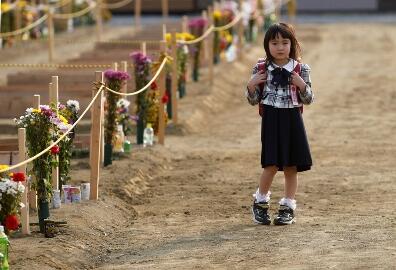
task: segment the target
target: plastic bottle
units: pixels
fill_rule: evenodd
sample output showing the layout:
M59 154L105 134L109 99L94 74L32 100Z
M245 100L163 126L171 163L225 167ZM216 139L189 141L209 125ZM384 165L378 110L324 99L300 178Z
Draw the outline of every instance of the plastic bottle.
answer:
M123 146L125 138L125 136L123 132L123 128L122 125L117 125L117 133L115 137L115 141L114 150L116 152L124 152Z
M143 145L144 147L148 146L152 146L153 145L154 135L154 131L151 123L147 123L147 125L145 129L144 128L143 141Z
M3 258L0 270L7 270L9 269L8 258L8 253L9 241L7 236L4 232L4 227L0 225L0 253L2 253L4 257Z

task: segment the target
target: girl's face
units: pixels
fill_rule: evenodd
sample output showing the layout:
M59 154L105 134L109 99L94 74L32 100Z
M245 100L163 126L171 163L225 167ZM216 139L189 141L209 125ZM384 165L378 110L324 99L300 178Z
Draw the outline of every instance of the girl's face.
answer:
M269 42L269 48L271 56L276 60L280 61L285 60L289 58L291 46L291 42L290 39L286 39L281 36L282 35L278 34L275 39L271 39Z

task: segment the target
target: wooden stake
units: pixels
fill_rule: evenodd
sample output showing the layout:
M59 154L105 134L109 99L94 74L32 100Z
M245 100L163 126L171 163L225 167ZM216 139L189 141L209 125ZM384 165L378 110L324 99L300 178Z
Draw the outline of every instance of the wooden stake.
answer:
M169 13L169 9L168 0L162 0L162 9L163 23L166 23L168 18Z
M135 0L135 26L137 30L140 30L141 28L141 0Z
M183 16L182 19L182 32L185 33L189 32L188 29L188 23L189 19L188 21L188 16Z
M213 85L214 75L214 54L213 50L214 42L214 36L213 32L209 34L208 39L208 48L209 46L208 55L208 60L209 60L208 64L209 78L209 82L211 86ZM213 25L213 9L210 5L208 8L208 25Z
M147 53L147 49L146 42L144 41L140 43L140 47L142 48L140 48L143 55L146 55Z
M117 62L113 62L112 67L112 68L114 71L118 71L118 63Z
M159 107L159 112L158 117L159 117L158 138L158 143L162 145L164 145L165 139L165 114L164 105L161 101ZM159 82L160 100L165 95L166 89L166 77L165 68L164 68L159 76ZM165 52L167 46L166 41L161 41L160 46L160 50L161 52Z
M163 30L163 41L166 41L166 35L167 31L166 24L163 24L162 28Z
M90 154L90 169L91 167L90 176L90 200L98 200L98 192L100 172L101 154L102 149L101 148L102 125L103 109L103 90L97 98L94 103L92 108L91 123ZM95 80L99 82L103 82L103 72L97 71L95 74ZM97 94L95 90L93 92L93 96Z
M204 38L202 45L203 48L201 48L201 66L204 61L206 64L208 57L209 46L208 42L209 38L205 39ZM206 10L203 10L202 13L202 18L207 21L208 21L208 24L204 27L203 32L207 32L206 31L210 25L208 19L208 14Z
M238 59L241 60L243 59L243 45L244 29L243 20L240 20L238 26L238 38L237 51ZM242 8L244 0L239 0L239 8L240 12L242 12Z
M49 62L51 63L53 62L54 54L54 33L55 35L54 28L53 15L53 11L50 7L47 12L48 12L47 24L48 30L48 42Z
M102 11L101 5L102 7L102 0L97 0L96 3L97 3L96 10L96 31L97 41L101 41L102 37L103 28Z
M171 48L173 61L172 64L172 75L171 92L172 112L172 120L174 124L178 124L178 106L177 95L178 79L178 75L177 54L177 42L176 31L172 31L171 38Z
M23 182L25 189L22 195L21 202L26 206L21 209L21 214L22 232L25 236L26 235L30 234L29 212L28 195L28 185L27 180ZM18 131L18 148L19 162L24 162L22 161L26 160L27 155L26 144L26 129L24 128L19 128ZM20 167L19 166L19 171L24 173L26 176L26 171L27 167L28 166L24 165Z

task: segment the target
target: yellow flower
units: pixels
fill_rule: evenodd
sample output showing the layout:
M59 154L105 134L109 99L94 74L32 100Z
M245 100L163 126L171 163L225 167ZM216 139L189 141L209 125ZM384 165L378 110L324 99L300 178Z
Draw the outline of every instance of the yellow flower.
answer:
M27 2L25 1L19 1L17 5L18 5L19 8L25 8L23 7L27 6Z
M229 34L228 33L225 37L227 42L230 43L232 42L233 38L233 36Z
M4 165L0 164L0 170L8 169L10 167L8 165Z
M41 109L33 109L32 112L35 113L41 113Z
M219 11L217 10L213 12L213 15L214 19L221 19L222 15L223 14Z
M10 4L6 3L1 3L1 10L3 13L8 12L11 8Z
M170 43L171 41L171 33L166 33L165 38L167 43Z
M59 118L64 124L68 124L68 121L67 120L64 116L60 115L59 114Z
M186 41L194 40L195 38L195 36L189 33L185 32L183 33L181 33L182 38L180 38Z

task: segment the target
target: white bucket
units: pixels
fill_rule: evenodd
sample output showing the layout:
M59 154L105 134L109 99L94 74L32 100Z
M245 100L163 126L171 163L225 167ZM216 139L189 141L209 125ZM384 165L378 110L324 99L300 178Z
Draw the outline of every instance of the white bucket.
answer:
M70 189L71 193L71 197L72 203L77 203L81 202L81 191L80 186L72 186Z
M89 200L90 196L90 183L82 183L81 186L81 199L84 200Z
M70 204L72 202L71 191L71 185L62 185L63 194L62 201L65 204Z
M61 203L60 190L53 190L52 206L56 209L61 207Z

